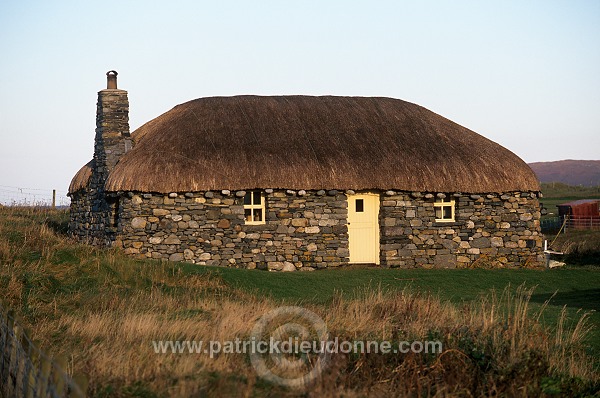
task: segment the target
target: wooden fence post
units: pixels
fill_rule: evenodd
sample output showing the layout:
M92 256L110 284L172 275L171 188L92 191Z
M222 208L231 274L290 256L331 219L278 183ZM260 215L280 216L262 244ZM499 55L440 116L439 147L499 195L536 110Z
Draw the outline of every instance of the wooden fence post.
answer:
M67 358L63 355L59 355L61 356L56 357L54 361L54 369L52 373L52 379L56 394L59 396L64 396L66 391L66 387L64 375L65 375L67 366Z
M87 396L87 392L89 381L87 375L83 374L77 374L73 376L73 381L76 385L75 388L72 392L73 396L77 398L84 398Z
M41 363L40 361L41 357L39 349L39 342L33 340L31 343L32 348L30 358L31 358L32 368L31 368L27 379L27 383L26 398L33 398L38 390L37 389L37 378L40 373L40 367Z
M21 396L29 396L32 389L30 383L31 375L35 373L35 369L36 365L35 360L37 357L36 353L37 349L32 343L30 339L31 333L24 327L21 339L21 345L23 349L24 356L22 373L20 385L21 385Z
M13 318L13 325L12 329L14 336L10 349L8 371L7 388L8 392L7 396L18 396L18 390L17 388L20 363L19 347L19 340L21 332L21 329L17 322Z
M39 374L37 382L36 390L37 390L40 397L46 397L48 393L48 387L50 380L50 375L52 366L51 357L46 355L40 355L40 363Z
M0 316L0 329L2 338L0 350L0 380L5 380L8 382L0 384L0 396L8 396L8 384L10 360L10 354L12 350L11 345L11 340L9 334L12 329L13 319L14 312L8 311L5 315L3 312Z

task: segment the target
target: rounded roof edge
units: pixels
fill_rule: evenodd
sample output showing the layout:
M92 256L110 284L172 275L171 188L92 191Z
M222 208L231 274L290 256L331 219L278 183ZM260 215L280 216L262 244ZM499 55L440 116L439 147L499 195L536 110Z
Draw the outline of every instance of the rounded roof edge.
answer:
M92 171L95 165L93 158L92 160L87 163L83 166L80 169L74 176L71 181L68 191L68 196L79 191L86 188L88 185L92 175Z
M521 159L506 148L419 105L396 99L379 97L239 96L202 98L181 104L138 128L132 135L137 145L122 157L108 178L106 188L110 191L142 191L162 193L227 189L279 188L294 189L392 189L409 191L481 193L485 192L540 191L539 182L530 167Z

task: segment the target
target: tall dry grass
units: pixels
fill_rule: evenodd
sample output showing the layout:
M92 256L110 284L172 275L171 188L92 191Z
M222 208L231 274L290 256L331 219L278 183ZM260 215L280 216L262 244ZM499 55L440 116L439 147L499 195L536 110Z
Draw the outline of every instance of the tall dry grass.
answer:
M257 377L245 354L217 355L214 359L205 354L155 354L151 341L166 340L229 341L248 338L257 320L265 313L280 306L280 302L231 287L215 272L190 273L173 264L135 261L110 250L100 250L76 244L49 227L46 214L22 214L16 213L0 214L0 236L11 236L9 245L1 246L0 288L3 300L20 312L34 339L51 352L69 356L69 371L88 373L90 380L90 394L97 396L191 395L228 396L403 396L537 396L546 391L548 380L559 384L561 391L589 391L598 385L598 377L585 353L584 342L589 326L585 313L573 327L568 324L565 310L554 329L542 324L544 306L535 314L529 306L532 290L522 286L484 295L477 304L455 305L431 295L408 290L395 291L376 286L366 286L349 299L340 293L328 304L301 304L324 319L331 336L346 340L440 340L445 350L440 355L406 354L335 354L319 379L302 392L266 384Z
M345 340L406 340L434 338L444 342L444 353L438 356L378 354L353 357L334 355L332 365L309 391L315 394L329 396L366 394L374 389L380 393L402 392L408 396L415 392L465 394L483 389L511 394L531 383L527 376L511 377L511 373L536 372L540 375L563 374L588 380L598 380L586 359L583 343L587 327L584 316L574 329L566 329L562 316L555 336L528 312L530 290L520 287L483 300L479 307L459 308L432 296L409 292L386 292L379 288L365 289L356 300L337 299L331 305L308 307L325 320L331 334ZM178 282L199 295L173 295L155 287L135 293L126 302L110 294L101 295L95 304L75 313L60 313L56 318L36 324L34 336L42 340L60 330L60 350L70 354L74 370L89 373L93 389L100 392L105 385L126 386L142 380L151 390L181 396L203 392L212 387L218 393L233 386L230 382L214 386L206 376L214 373L224 378L231 374L246 381L234 383L238 396L251 396L258 380L246 356L241 354L209 356L205 354L154 354L152 341L163 340L230 341L247 338L257 319L268 311L277 307L279 303L227 289L215 276L187 278L157 273L155 283ZM278 394L295 394L275 387Z

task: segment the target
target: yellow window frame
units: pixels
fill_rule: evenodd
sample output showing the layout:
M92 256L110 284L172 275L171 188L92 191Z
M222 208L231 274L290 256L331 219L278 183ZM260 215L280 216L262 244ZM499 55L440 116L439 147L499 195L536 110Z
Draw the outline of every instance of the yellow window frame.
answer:
M442 198L434 202L435 222L455 222L455 200L445 197L447 198Z
M258 225L265 224L266 222L265 195L260 191L247 191L244 197L244 214L245 224L250 225Z

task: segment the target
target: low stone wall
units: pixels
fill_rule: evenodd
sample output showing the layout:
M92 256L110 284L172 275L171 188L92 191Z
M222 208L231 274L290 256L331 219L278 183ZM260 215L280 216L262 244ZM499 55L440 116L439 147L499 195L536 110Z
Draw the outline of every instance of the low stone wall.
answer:
M434 203L437 196L430 193L398 193L389 191L381 196L380 220L381 236L381 262L383 266L398 267L441 267L448 268L473 266L475 262L483 266L500 266L537 265L543 262L539 204L536 193L526 192L514 192L502 194L467 195L455 194L447 196L456 202L454 222L435 222Z
M120 237L115 244L124 248L125 252L139 257L185 261L198 264L251 268L266 268L270 270L311 270L317 268L334 267L348 262L347 204L345 195L334 191L277 191L267 190L265 194L267 216L265 225L244 225L243 192L212 192L160 195L129 193L121 199L118 233Z

